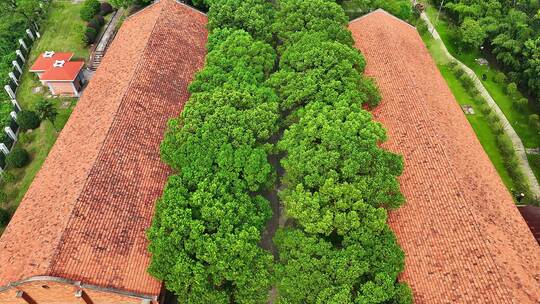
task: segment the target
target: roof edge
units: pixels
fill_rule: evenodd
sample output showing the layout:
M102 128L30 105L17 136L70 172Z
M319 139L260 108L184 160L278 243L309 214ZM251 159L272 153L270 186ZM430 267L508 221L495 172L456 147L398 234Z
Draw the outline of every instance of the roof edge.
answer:
M349 20L349 25L371 15L375 13L380 12L384 13L393 18L407 25L416 30L417 30L416 27L405 21L397 17L392 14L381 8L379 8L369 13L362 16L356 18L350 21Z
M140 299L145 299L157 301L158 295L152 295L133 292L118 289L109 287L102 287L97 285L89 284L82 283L81 281L77 281L60 277L50 276L33 276L18 281L12 282L4 286L0 286L0 292L2 292L10 289L13 287L17 287L23 285L27 283L45 281L67 284L65 285L71 285L76 287L89 289L97 291L104 292L113 293L121 295L135 298Z
M126 17L125 21L127 21L131 18L143 12L149 8L153 6L158 4L163 1L168 1L166 0L155 0L149 5L138 11L133 14ZM180 1L178 0L172 0L177 4L179 4L186 7L207 17L207 15L201 11Z

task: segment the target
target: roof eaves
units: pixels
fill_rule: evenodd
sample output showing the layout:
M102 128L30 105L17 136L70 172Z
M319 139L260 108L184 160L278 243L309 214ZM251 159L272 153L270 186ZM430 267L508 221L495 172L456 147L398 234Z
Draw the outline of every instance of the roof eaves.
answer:
M381 8L379 8L369 13L359 17L350 21L349 24L352 24L365 18L370 16L375 13L380 12L384 13L393 18L407 25L416 30L417 30L416 27L415 27L409 23L393 15L385 10Z

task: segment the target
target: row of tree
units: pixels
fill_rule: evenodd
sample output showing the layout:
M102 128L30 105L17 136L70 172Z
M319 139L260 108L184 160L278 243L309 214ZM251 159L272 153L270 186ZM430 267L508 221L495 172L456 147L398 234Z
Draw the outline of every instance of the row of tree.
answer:
M0 3L0 89L0 102L9 102L9 97L3 88L10 80L8 75L13 69L12 61L17 58L16 51L19 47L18 39L28 36L25 31L28 27L33 27L43 13L43 9L48 2L44 0L2 0Z
M284 190L280 192L290 224L278 231L274 239L279 251L279 262L275 265L279 303L412 303L412 295L407 285L396 280L404 265L404 255L387 223L387 208L398 208L404 201L397 178L403 171L402 157L384 150L379 145L386 140L386 131L362 106L375 106L381 98L373 82L363 76L365 61L362 55L354 48L351 34L347 29L348 18L340 6L330 0L280 0L278 6L274 27L280 45L278 49L280 54L279 69L269 80L279 96L281 110L290 112L287 128L277 147L286 155L281 162L285 171L283 179Z
M453 21L460 27L460 39L463 47L478 48L484 45L495 56L497 60L508 73L511 81L518 83L532 94L540 98L540 1L530 0L505 1L501 0L449 0L444 4L444 8ZM434 4L440 5L439 1L432 0Z
M273 280L273 256L258 245L266 222L271 215L270 203L258 193L274 184L276 176L267 159L271 147L268 143L269 137L277 131L280 119L278 96L264 83L274 68L276 57L275 49L267 43L272 37L273 7L266 0L214 0L204 4L210 7L208 15L209 36L207 46L208 52L204 69L197 74L189 89L192 94L179 118L171 120L161 147L162 159L176 171L169 178L161 198L157 203L154 219L148 234L152 256L149 272L159 279L185 303L265 303Z

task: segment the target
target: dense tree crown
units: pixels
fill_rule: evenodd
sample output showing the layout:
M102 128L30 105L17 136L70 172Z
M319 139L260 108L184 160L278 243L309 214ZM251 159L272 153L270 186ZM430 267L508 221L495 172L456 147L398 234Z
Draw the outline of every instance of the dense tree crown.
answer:
M463 47L477 48L483 45L492 53L509 74L511 81L518 82L538 98L540 97L540 1L524 0L513 1L491 0L450 0L445 3L444 8L448 14L460 28L459 37ZM433 3L439 5L438 0Z
M351 34L346 28L347 18L341 8L334 1L316 0L283 0L278 2L274 28L281 44L278 48L281 54L278 71L267 82L274 87L280 98L282 109L291 113L287 120L290 124L278 144L278 149L287 155L280 161L285 171L283 182L285 189L279 193L288 215L295 223L279 231L274 240L279 250L279 263L275 266L279 303L412 303L410 289L405 285L397 282L397 277L403 268L404 256L386 222L386 208L398 208L404 202L396 177L402 173L402 157L383 150L378 145L386 139L386 133L380 124L373 121L371 114L362 108L363 103L374 107L381 99L373 83L362 76L365 65L364 57L352 46Z
M273 47L266 43L272 39L271 28L273 13L272 6L265 0L215 0L210 2L208 52L205 68L197 74L190 86L191 96L179 118L171 120L161 147L162 159L175 170L175 174L169 178L162 197L157 203L155 216L148 234L152 259L149 272L165 282L165 286L179 296L183 303L265 303L273 280L273 256L258 246L261 232L272 213L268 201L257 193L274 184L275 174L267 159L270 148L268 141L271 135L277 131L280 118L278 97L265 83L273 68L276 58Z
M329 0L286 0L273 3L263 0L208 0L196 2L209 7L209 35L205 68L196 75L189 88L192 94L181 115L171 120L161 146L161 158L174 169L156 206L156 213L148 234L152 259L149 272L159 279L185 303L267 303L271 287L276 286L276 301L280 303L411 303L411 293L406 285L397 282L397 276L403 268L403 254L387 224L387 208L397 208L404 202L396 178L404 170L401 157L381 149L378 144L386 140L385 129L361 106L376 106L380 96L373 81L364 77L365 59L352 45L353 40L346 26L348 19L339 5ZM276 173L268 161L269 153L283 153L283 188L279 194L289 218L288 225L277 232L274 241L279 251L279 260L259 246L262 231L271 214L269 203L261 194L263 190L275 187ZM286 129L276 146L268 143L281 127Z

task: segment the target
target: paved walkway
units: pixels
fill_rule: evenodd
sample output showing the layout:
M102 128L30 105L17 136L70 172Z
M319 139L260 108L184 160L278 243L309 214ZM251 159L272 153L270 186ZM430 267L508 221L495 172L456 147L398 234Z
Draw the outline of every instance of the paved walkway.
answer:
M491 108L499 118L504 127L505 133L509 136L512 141L513 145L518 157L520 166L530 186L531 191L536 197L540 197L540 187L536 178L528 162L525 148L520 138L494 100L485 88L478 77L470 68L454 57L449 53L440 36L425 13L424 11L420 17L426 22L429 31L432 35L434 39L440 41L445 55L450 60L457 62L460 67L473 79L475 86Z

